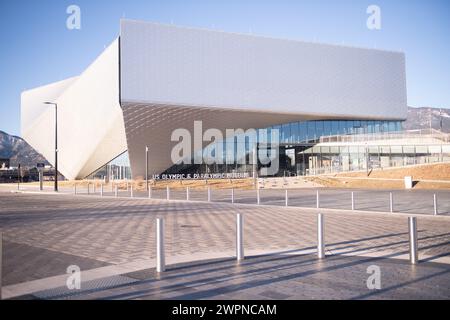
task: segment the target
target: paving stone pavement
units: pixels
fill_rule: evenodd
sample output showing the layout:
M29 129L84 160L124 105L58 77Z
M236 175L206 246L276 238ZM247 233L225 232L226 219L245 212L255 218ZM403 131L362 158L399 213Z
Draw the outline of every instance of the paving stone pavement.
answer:
M336 256L329 257L324 260L318 260L315 255L288 256L280 255L251 257L239 263L229 259L216 260L207 262L183 264L172 266L166 272L158 277L152 269L122 275L113 279L107 279L101 283L97 282L87 283L78 291L69 291L62 288L34 294L34 298L47 299L106 299L111 300L134 299L159 299L190 300L206 299L241 300L328 299L437 299L446 300L450 299L450 268L446 265L435 263L425 263L418 266L414 266L405 261L392 259ZM381 289L371 291L367 286L368 273L367 268L375 265L380 268Z
M4 283L11 284L36 279L59 272L65 266L80 264L87 269L109 264L118 264L146 258L155 258L155 217L165 217L166 256L175 256L214 252L229 252L235 248L235 213L244 213L244 238L246 250L283 250L314 249L316 244L316 209L280 208L265 206L235 206L224 203L207 203L136 199L121 199L63 195L15 194L0 192L0 228L6 244L4 263ZM356 255L381 252L385 255L394 257L408 252L407 216L394 216L365 213L360 215L346 212L339 212L325 215L327 254L347 254ZM427 260L437 257L450 255L450 220L430 217L418 217L419 248L421 258ZM44 254L47 258L36 258Z

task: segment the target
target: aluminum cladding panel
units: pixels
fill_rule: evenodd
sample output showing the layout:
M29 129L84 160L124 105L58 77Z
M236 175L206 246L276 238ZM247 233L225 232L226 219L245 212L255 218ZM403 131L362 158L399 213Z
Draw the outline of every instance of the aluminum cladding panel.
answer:
M126 20L121 20L121 102L152 103L174 105L216 107L267 112L313 115L335 118L342 117L384 119L405 119L407 107L405 71L405 58L403 53L292 41L189 28Z

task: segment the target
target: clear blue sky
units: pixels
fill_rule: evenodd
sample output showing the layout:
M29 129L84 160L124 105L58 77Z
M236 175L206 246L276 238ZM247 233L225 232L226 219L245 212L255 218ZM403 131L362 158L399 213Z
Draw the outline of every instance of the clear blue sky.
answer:
M407 61L408 104L412 106L426 106L450 108L450 1L446 0L326 0L292 1L236 0L209 1L193 0L128 0L124 1L116 0L0 0L0 31L1 35L0 64L1 75L0 96L0 130L20 136L20 95L21 91L79 74L102 52L103 48L118 36L120 17L188 26L219 29L219 30L268 36L385 49L405 52ZM366 26L366 9L371 3L381 7L382 27L381 31L369 31ZM82 30L67 30L66 25L66 7L76 3L81 9Z

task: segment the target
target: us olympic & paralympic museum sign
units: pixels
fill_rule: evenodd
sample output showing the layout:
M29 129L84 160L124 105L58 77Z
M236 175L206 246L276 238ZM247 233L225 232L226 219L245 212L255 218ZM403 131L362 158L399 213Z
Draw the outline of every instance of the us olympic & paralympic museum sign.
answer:
M196 180L219 179L245 179L250 177L249 173L245 172L240 172L238 173L220 173L186 174L167 174L153 175L152 178L154 180Z

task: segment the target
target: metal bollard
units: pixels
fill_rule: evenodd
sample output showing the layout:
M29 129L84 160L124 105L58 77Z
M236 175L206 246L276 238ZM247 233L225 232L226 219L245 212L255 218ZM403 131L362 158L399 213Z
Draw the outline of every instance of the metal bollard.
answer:
M212 188L208 187L207 192L207 197L208 197L207 201L210 202L211 202L211 189Z
M231 203L234 204L234 188L232 188L231 191Z
M128 193L129 190L129 182L126 183L126 189Z
M169 200L170 200L170 189L168 185L166 188L166 199Z
M355 209L354 193L352 190L351 195L351 210L354 211Z
M87 186L87 193L89 196L90 192L90 183L88 183Z
M437 195L435 194L433 195L434 209L434 215L437 216L439 214L438 209Z
M100 189L101 187L100 192L101 197L103 197L104 189L103 183L101 183Z
M239 213L236 216L236 257L238 261L240 261L244 259L244 254L243 233L243 215Z
M319 213L317 217L317 250L318 258L321 259L325 258L325 251L324 232L324 215Z
M165 271L165 262L164 241L164 219L162 218L157 218L156 221L156 237L157 253L156 270L159 274L160 273Z
M393 213L394 211L393 195L392 191L391 193L390 191L390 212Z
M286 188L285 193L285 205L287 208L289 204L288 201L288 191Z
M409 217L408 219L409 231L410 252L410 260L411 264L417 264L418 262L418 249L417 228L417 218L415 217Z
M186 187L186 200L189 201L190 201L190 188L188 187Z
M130 187L130 197L133 198L134 197L133 186L132 184Z
M257 205L260 205L260 189L257 189Z
M118 195L118 187L116 184L115 189L115 196L117 199Z
M76 196L77 192L77 186L78 185L74 184L74 193Z
M152 199L152 188L153 187L149 186L148 194L148 198L151 199Z
M95 195L96 191L96 185L94 181L93 186L93 192Z
M319 190L317 190L316 195L316 208L319 209L320 207L320 197Z

